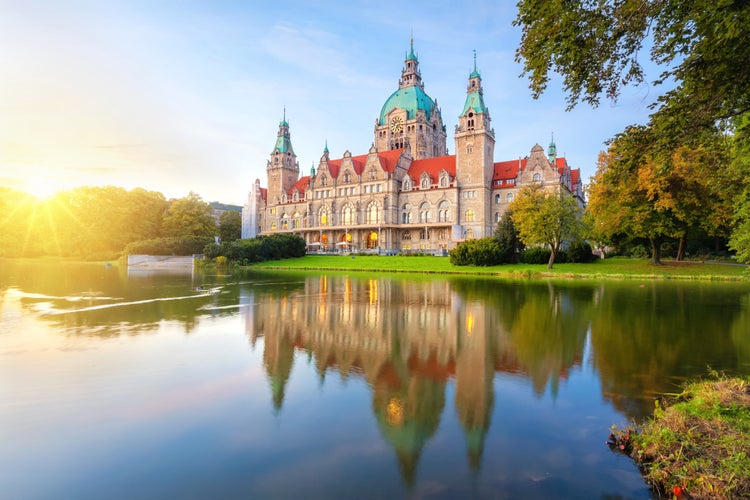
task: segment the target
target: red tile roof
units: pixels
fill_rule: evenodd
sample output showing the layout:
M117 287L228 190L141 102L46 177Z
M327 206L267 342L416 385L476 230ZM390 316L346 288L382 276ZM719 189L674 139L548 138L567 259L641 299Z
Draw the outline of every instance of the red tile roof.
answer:
M395 149L377 153L382 170L392 174L404 149ZM369 154L353 156L351 158L354 169L357 175L361 175L365 167ZM339 158L328 161L329 170L332 177L337 178L344 158Z
M289 193L291 195L295 189L299 191L300 194L304 194L309 184L310 180L310 176L303 176L296 182L292 188Z
M260 195L263 200L267 202L267 188L260 188Z
M412 161L408 174L416 183L419 179L423 172L427 172L433 180L437 180L441 171L446 170L451 177L455 177L456 171L456 159L455 155L449 155L447 156L417 160Z

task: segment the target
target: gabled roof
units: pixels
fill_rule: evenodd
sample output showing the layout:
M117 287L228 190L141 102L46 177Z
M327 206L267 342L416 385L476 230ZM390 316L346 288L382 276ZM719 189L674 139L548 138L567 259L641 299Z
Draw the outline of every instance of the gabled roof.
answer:
M393 173L395 169L400 157L404 150L402 149L397 149L377 153L378 158L381 168L388 173ZM351 157L353 167L357 175L361 175L365 168L369 154L364 154ZM344 158L339 158L332 160L328 160L328 165L330 173L333 178L338 178Z
M521 158L523 159L510 160L494 163L493 180L493 187L496 187L495 182L496 180L515 179L518 175L519 171L525 170L527 162L527 158Z
M451 177L455 177L456 171L456 155L448 155L446 156L412 161L408 174L414 181L418 181L423 172L427 172L432 179L437 179L442 170L446 170Z
M293 186L289 193L291 195L295 189L299 191L300 194L304 194L309 184L310 180L310 176L302 176Z

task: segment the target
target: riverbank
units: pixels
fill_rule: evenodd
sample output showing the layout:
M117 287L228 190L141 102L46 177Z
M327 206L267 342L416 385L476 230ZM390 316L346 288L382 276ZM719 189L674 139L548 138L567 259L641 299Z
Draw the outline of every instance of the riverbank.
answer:
M748 279L745 266L727 265L718 263L684 262L667 261L661 266L650 265L646 259L613 258L600 260L590 264L578 263L555 264L552 270L547 269L546 265L512 264L487 267L457 266L452 265L448 257L418 256L338 255L308 255L304 257L274 261L268 261L248 266L255 269L320 270L337 271L380 271L437 274L474 275L513 278L631 279L655 280L678 279L697 280L742 281Z
M607 443L629 455L639 465L647 481L659 492L673 498L714 499L750 498L750 383L750 378L722 378L692 383L667 406L657 405L653 417L639 429L627 429L613 433Z

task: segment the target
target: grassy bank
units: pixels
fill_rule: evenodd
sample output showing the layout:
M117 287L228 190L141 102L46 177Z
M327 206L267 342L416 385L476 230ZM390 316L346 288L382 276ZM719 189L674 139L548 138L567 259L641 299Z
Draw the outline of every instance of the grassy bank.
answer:
M631 456L641 468L648 482L661 494L674 498L706 498L717 499L750 498L750 390L749 379L722 377L714 380L691 383L667 406L657 405L653 418L649 420L639 430L627 429L610 435L610 445L615 446Z
M416 256L344 256L308 255L304 257L259 263L250 267L264 269L328 270L345 271L379 271L500 276L511 278L584 278L643 279L668 279L741 280L747 277L746 268L742 266L693 262L666 262L660 266L650 265L646 259L607 258L590 264L555 264L552 270L548 270L545 265L520 264L485 267L455 266L451 264L448 257Z

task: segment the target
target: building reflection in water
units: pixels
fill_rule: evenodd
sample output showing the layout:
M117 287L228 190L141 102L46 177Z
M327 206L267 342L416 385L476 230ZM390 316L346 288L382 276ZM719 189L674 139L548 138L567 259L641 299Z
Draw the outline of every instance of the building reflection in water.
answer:
M586 330L586 324L575 325L574 331L565 331L566 323L560 320L565 308L560 296L550 288L548 293L519 294L494 302L481 283L443 280L421 281L393 278L376 279L329 275L305 276L303 287L263 292L240 289L240 304L250 342L254 345L263 336L263 360L271 388L274 409L281 412L285 391L297 350L307 352L322 380L328 370L337 370L343 377L358 376L366 380L372 390L372 409L383 438L395 451L405 483L413 485L422 449L438 428L446 405L446 386L452 378L455 382L455 410L464 433L467 459L472 470L478 471L494 403L493 379L497 371L527 375L540 395L548 385L556 388L557 380L581 362ZM550 345L539 351L540 342Z

